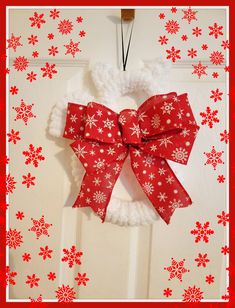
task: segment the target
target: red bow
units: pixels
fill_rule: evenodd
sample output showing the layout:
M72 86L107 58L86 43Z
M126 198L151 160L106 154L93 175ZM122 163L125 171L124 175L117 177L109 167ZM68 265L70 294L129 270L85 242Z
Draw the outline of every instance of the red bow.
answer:
M141 105L138 110L128 109L123 110L118 114L103 105L93 102L86 106L70 103L68 105L64 137L75 140L71 145L73 150L82 163L86 171L82 183L80 192L73 207L84 207L89 206L104 220L114 185L119 176L126 157L130 153L132 169L143 190L161 217L168 225L175 208L186 207L192 203L188 194L170 167L166 160L167 159L183 164L187 163L197 132L199 128L196 123L186 94L178 96L175 92L170 94L152 96Z

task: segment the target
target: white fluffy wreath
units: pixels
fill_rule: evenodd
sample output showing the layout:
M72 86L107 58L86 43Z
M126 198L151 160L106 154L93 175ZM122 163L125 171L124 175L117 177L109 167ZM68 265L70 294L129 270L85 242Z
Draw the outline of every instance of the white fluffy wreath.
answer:
M95 98L90 94L88 90L81 92L79 91L70 93L57 103L52 110L49 126L49 131L52 136L58 137L62 137L64 129L68 102L70 102L87 105L87 102L96 101L107 106L116 112L120 111L116 103L117 99L123 96L134 93L138 91L144 93L146 99L153 95L163 93L166 80L165 78L169 70L169 66L166 62L156 59L156 60L142 63L142 68L128 72L120 71L105 63L97 63L91 70L91 76L96 89L98 93ZM105 221L123 226L135 226L153 223L159 216L149 200L145 197L139 185L142 196L140 200L130 199L130 201L124 200L120 198L120 192L118 197L114 190L107 209ZM72 174L79 189L81 184L84 173L84 168L75 155L73 153L71 162L72 168ZM129 158L127 158L122 171L125 177L130 177L131 185L138 185L137 180L135 184L134 175L130 169L130 163ZM178 167L176 163L168 162L181 182L183 182L182 174L181 170L182 166ZM115 186L120 184L118 179Z

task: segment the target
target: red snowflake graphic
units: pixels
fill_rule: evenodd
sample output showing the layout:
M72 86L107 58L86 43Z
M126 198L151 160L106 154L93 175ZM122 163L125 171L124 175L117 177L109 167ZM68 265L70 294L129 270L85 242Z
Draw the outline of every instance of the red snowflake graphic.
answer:
M11 86L10 91L11 94L13 95L17 95L19 90L16 86Z
M49 40L53 40L54 38L54 34L53 33L49 33L47 37L48 37Z
M197 266L199 267L201 266L206 267L207 263L210 261L207 257L207 254L204 254L204 255L200 253L199 253L197 258L194 260L197 262Z
M20 132L18 131L14 131L12 128L10 133L7 133L7 135L9 138L8 137L8 142L13 142L13 144L14 144L18 143L16 142L22 139L19 137Z
M217 180L219 183L224 183L225 182L225 178L224 175L218 175Z
M85 37L86 36L86 32L83 30L82 29L79 33L80 38L81 37Z
M217 215L217 218L219 218L218 223L219 224L223 224L221 225L226 226L227 223L229 223L229 214L227 213L224 212L226 211L221 211L223 212L219 215Z
M31 218L32 222L33 222L33 226L29 229L27 230L35 232L37 240L41 235L45 235L49 237L48 230L52 225L45 222L44 215L42 215L42 217L38 220Z
M203 293L200 289L198 286L198 289L195 285L192 287L189 286L187 290L185 289L184 288L185 293L181 295L184 297L183 298L183 302L200 302L203 298Z
M167 270L170 274L170 276L168 280L170 280L176 277L177 278L182 282L182 275L190 271L185 268L184 269L184 265L185 259L182 259L184 260L178 262L173 259L175 258L171 258L172 262L171 266L168 267L164 267L164 270Z
M35 167L38 167L38 163L39 161L43 161L45 158L40 154L42 150L42 147L35 148L31 143L29 146L29 150L27 151L23 151L23 155L27 157L25 164L27 165L32 163Z
M223 35L222 28L223 30L223 26L220 26L216 23L215 22L213 26L210 26L208 27L210 31L209 34L210 36L214 36L215 40L216 39L221 35Z
M227 144L229 142L229 138L230 138L229 132L226 131L228 130L224 130L224 132L222 133L220 133L220 137L221 137L220 141L223 141Z
M165 18L165 14L163 13L161 13L158 15L160 19L164 19Z
M167 44L168 38L166 38L165 34L164 36L160 36L158 42L162 45Z
M166 22L165 27L166 31L170 34L176 34L179 30L180 29L179 24L177 21L173 20L168 20L170 21Z
M66 35L70 33L71 33L72 29L73 31L73 26L72 22L68 19L69 20L64 19L63 21L60 21L59 25L58 23L58 28L59 32L63 35L65 34Z
M14 68L18 71L23 71L27 69L28 65L29 62L28 62L27 58L23 56L19 56L18 58L17 56L13 63Z
M43 257L43 260L46 260L48 257L50 260L51 256L51 253L54 251L48 248L50 247L46 246L44 247L46 248L40 247L40 251L38 255Z
M213 72L212 75L213 78L218 78L219 76L218 72Z
M214 282L215 277L211 275L209 275L207 276L206 277L205 283L206 282L209 284L215 283Z
M23 220L24 216L25 217L23 212L18 211L16 214L16 219L21 220Z
M200 115L203 119L201 123L203 125L204 125L208 124L209 128L213 128L213 124L215 123L219 123L220 122L218 118L217 119L218 110L211 110L211 109L209 106L207 107L205 112L200 112Z
M42 295L40 294L38 298L35 299L30 297L29 296L30 302L42 302Z
M163 295L168 298L168 297L172 296L172 290L168 288L166 289L164 289Z
M10 271L10 267L8 266L6 266L6 285L15 285L16 283L14 279L17 275L17 272L12 272Z
M47 22L43 19L44 15L45 14L39 14L36 12L35 11L33 17L30 17L29 19L31 22L31 27L35 27L36 26L39 30L41 27L41 25L46 23Z
M192 58L193 59L195 57L197 57L197 50L196 50L192 48L189 50L188 51L188 56Z
M70 39L70 43L63 46L66 47L67 51L66 51L65 55L70 54L71 54L74 58L76 53L81 51L78 47L78 46L80 42L75 43L72 39Z
M76 280L78 285L84 284L82 285L86 286L86 283L90 280L87 276L86 278L86 273L83 274L77 273L77 277L75 278L75 282Z
M28 253L24 253L22 256L23 261L25 262L29 262L31 259L31 255Z
M80 16L76 18L76 20L78 23L82 23L83 22L83 18Z
M7 175L6 176L6 194L10 193L14 193L12 192L14 191L16 182L15 183L14 177L9 174Z
M83 254L83 252L76 251L76 247L74 246L72 246L69 251L68 249L63 249L63 252L65 256L62 258L62 262L68 262L68 264L70 268L73 267L74 264L76 264L80 265L81 263L80 258Z
M186 35L182 35L181 37L182 41L187 41L188 40L188 36Z
M56 274L53 272L49 272L51 273L47 274L48 280L54 281L56 278Z
M40 69L44 72L43 73L42 77L46 77L46 76L50 78L48 79L52 79L54 73L55 75L57 72L57 70L55 68L55 64L51 64L51 66L47 61L45 64L45 67L43 67Z
M176 13L177 12L177 8L176 7L172 7L171 10L172 13Z
M221 48L222 46L224 50L229 49L230 45L229 46L229 41L227 40L224 41L224 39L221 44Z
M211 152L204 152L205 156L206 154L207 159L206 163L203 165L212 165L214 169L215 171L217 166L217 165L221 164L225 164L224 163L221 158L223 153L225 152L223 151L218 152L216 151L214 146L212 146L212 148Z
M222 99L223 92L219 92L221 91L217 88L216 90L211 90L212 95L209 97L215 101L213 102L221 101Z
M222 247L221 248L221 253L225 255L229 254L230 250L228 246L226 245Z
M17 47L22 46L23 46L20 42L21 36L14 36L14 34L11 34L11 37L8 39L7 40L8 45L7 48L11 48L15 51L13 52L16 52Z
M223 52L215 51L211 53L210 56L210 61L212 64L219 65L223 64L224 60L224 55L221 53Z
M39 55L38 51L33 51L32 53L32 57L37 58Z
M21 106L16 107L12 107L17 113L16 118L14 119L15 121L21 119L24 121L25 125L27 125L30 118L36 118L36 117L32 112L32 107L35 105L33 104L26 105L24 101L22 99L20 105Z
M9 231L6 231L6 245L8 245L10 249L11 248L16 249L16 248L21 246L21 243L23 243L23 236L21 235L21 231L17 231L16 229L11 229L10 227Z
M33 175L32 177L30 173L26 174L28 175L23 175L22 177L23 179L22 184L25 184L27 188L30 188L31 184L33 187L35 184L34 179L35 181L35 177Z
M65 285L60 286L62 287L57 287L59 288L55 291L56 293L56 297L58 300L58 302L72 302L75 298L76 291L75 293L74 288L70 288L69 285L65 286Z
M195 35L197 37L201 35L202 35L202 29L201 29L197 27L193 29L192 30L192 35Z
M188 10L182 10L182 11L184 14L185 15L181 18L187 20L190 25L191 21L196 20L197 20L196 15L197 11L194 11L190 8L186 9Z
M49 51L49 55L56 56L57 53L58 55L58 47L52 46L47 50Z
M208 244L209 241L209 236L213 234L214 234L214 232L213 230L209 228L210 223L208 222L207 222L203 224L197 221L196 224L196 229L191 230L191 234L195 235L195 243L197 243L201 241L201 240Z
M34 46L38 41L38 37L35 35L36 36L32 35L29 37L28 38L28 44L32 44Z
M31 287L29 288L38 287L39 285L39 283L38 283L40 280L41 279L37 277L36 274L32 274L32 276L27 275L27 279L25 283L29 285Z
M25 79L29 80L30 83L35 80L36 80L36 78L37 74L32 71L29 73L27 73L27 78Z
M50 11L50 17L54 20L57 18L59 18L60 11L59 11L55 9L54 9Z
M167 54L168 54L166 58L166 59L170 59L173 61L171 62L175 62L177 59L181 59L180 52L180 50L176 50L174 46L173 47L172 45L171 50L166 50Z
M200 61L199 61L198 65L191 65L194 67L194 71L191 73L194 74L198 75L199 79L200 79L202 75L207 75L206 71L205 70L209 67L207 66L203 66Z

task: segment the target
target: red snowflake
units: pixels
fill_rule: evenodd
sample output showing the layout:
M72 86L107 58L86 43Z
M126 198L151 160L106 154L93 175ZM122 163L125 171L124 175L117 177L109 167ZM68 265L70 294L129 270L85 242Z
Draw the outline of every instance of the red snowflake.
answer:
M20 132L18 131L14 131L12 128L10 133L7 133L7 135L9 138L8 137L8 142L13 142L13 144L14 144L18 143L16 142L22 139L19 137Z
M66 51L65 55L70 54L71 54L74 58L76 53L82 51L78 48L79 42L75 43L72 39L70 39L70 43L66 45L63 46L66 47L67 51Z
M83 30L82 29L79 33L80 38L81 37L85 37L86 36L86 32Z
M47 22L43 19L44 15L45 14L39 14L36 12L35 11L33 17L30 17L29 19L31 22L31 27L32 27L36 26L39 30L41 27L41 25L46 23Z
M223 64L224 60L224 55L221 53L223 52L215 51L211 53L210 56L210 61L212 64L219 65Z
M167 44L168 38L166 38L165 34L164 36L160 36L158 42L162 45Z
M187 41L188 40L188 36L186 35L182 35L181 37L182 41Z
M86 286L86 283L90 280L87 276L86 278L86 273L83 274L77 273L77 277L75 278L75 282L76 280L78 285L84 284L82 285Z
M50 11L50 17L54 20L57 18L59 18L60 11L59 11L55 9L54 9Z
M72 302L75 298L76 291L75 293L74 288L70 288L69 285L65 286L65 285L60 286L62 287L57 287L59 288L55 291L56 293L56 297L58 300L58 302Z
M8 45L7 48L11 48L15 51L13 52L16 52L17 47L22 46L23 46L20 42L21 36L16 37L16 36L13 35L15 34L11 34L11 37L8 39L7 40Z
M224 183L225 182L225 178L224 175L218 175L217 180L219 183Z
M10 267L8 266L6 266L6 285L15 285L16 283L14 279L17 275L17 272L12 272L10 271Z
M168 267L164 267L164 270L167 270L170 274L170 276L168 280L170 280L176 277L177 278L182 282L182 275L190 271L185 268L184 269L184 265L185 259L182 259L184 260L178 262L173 259L175 258L171 258L172 262L171 266Z
M197 27L193 29L192 30L192 35L195 35L197 37L201 35L202 35L202 29L201 29Z
M165 27L166 31L170 34L176 34L179 30L180 26L179 28L179 23L177 21L173 20L168 20L170 21L166 22Z
M62 262L68 262L68 264L70 268L73 267L74 264L76 264L80 265L81 263L80 258L83 254L83 252L76 251L76 247L74 246L72 246L69 251L68 249L63 249L63 252L65 256L62 258Z
M32 35L29 37L28 38L28 44L32 44L34 46L38 41L38 37L35 35L36 36Z
M36 78L37 74L32 71L29 73L27 73L27 78L26 79L30 81L28 82L31 82L35 80L36 80Z
M204 152L205 156L206 154L207 159L206 163L203 165L212 165L214 169L215 171L217 166L217 165L221 164L225 164L224 163L221 158L223 153L225 152L223 151L216 152L218 151L216 151L214 146L212 146L212 148L211 152Z
M35 299L30 297L29 296L30 302L42 302L42 295L40 294L38 298Z
M80 16L76 18L76 20L78 23L82 23L83 22L83 18Z
M38 167L38 162L41 161L42 161L46 158L41 155L42 147L39 147L35 148L31 143L29 146L29 150L27 151L23 151L23 155L27 157L26 161L25 162L26 165L33 163L34 166L37 167Z
M183 302L200 302L203 298L203 293L200 289L198 286L198 289L195 285L192 287L189 286L187 290L185 289L184 288L185 293L181 295L184 297L183 298Z
M199 267L201 266L206 267L207 263L210 261L207 257L207 254L204 254L204 255L200 253L199 253L197 258L194 260L197 262L197 266Z
M173 61L171 62L175 62L177 59L181 59L180 52L180 50L176 50L174 46L173 47L172 45L171 50L166 50L167 54L168 54L166 58L166 59L170 59Z
M209 97L215 101L213 102L221 101L222 99L223 92L219 92L221 91L217 88L216 90L211 90L212 95Z
M201 48L203 49L201 50L207 50L208 49L208 45L206 44L202 44Z
M63 35L65 34L66 35L70 33L71 33L72 29L73 31L73 26L72 22L68 19L69 20L64 19L63 21L60 21L59 25L58 23L58 28L59 32Z
M161 13L158 15L160 19L165 19L165 14L163 13Z
M29 229L27 230L35 232L37 240L41 235L45 235L49 237L48 230L52 225L45 222L44 215L42 215L42 217L38 220L31 218L32 222L33 222L33 226Z
M193 68L194 66L194 72L193 70L192 74L197 74L199 78L200 79L202 75L207 75L206 71L205 70L209 67L207 66L203 66L200 61L199 61L198 65L193 65L192 63Z
M191 234L195 235L195 243L197 243L201 241L202 240L206 243L210 242L209 241L209 236L213 234L214 234L214 232L213 230L209 228L210 223L208 222L207 222L203 224L197 221L196 224L196 229L191 230Z
M49 33L47 37L48 37L49 40L53 40L54 38L54 34L53 33Z
M223 226L226 226L227 223L229 223L229 214L227 213L224 212L226 211L221 211L223 212L219 215L217 215L217 218L219 218L218 223L219 224L223 224Z
M222 40L221 46L221 48L222 46L224 50L229 49L230 45L229 46L229 41L227 40L223 41Z
M29 262L31 259L31 255L28 253L24 253L22 256L23 261L25 262Z
M15 183L14 177L9 174L7 175L6 176L6 194L10 193L14 193L12 192L14 191L16 182Z
M225 255L229 254L230 250L228 246L226 245L222 247L221 248L221 253Z
M10 91L11 94L13 95L17 95L19 90L16 86L11 86Z
M10 249L11 248L17 249L16 248L21 246L21 243L23 243L23 236L21 235L21 231L17 231L16 229L11 229L10 227L9 231L6 231L6 245L8 245Z
M33 186L35 185L35 181L34 183L35 178L33 175L32 177L30 173L26 174L28 175L23 175L22 177L23 179L22 184L25 184L28 189L31 185Z
M220 26L216 23L215 22L213 26L210 26L208 27L210 31L209 34L209 36L212 36L213 35L216 40L220 35L223 35L222 28L223 30L223 26Z
M226 131L228 130L224 130L224 132L222 133L220 133L220 137L221 137L220 141L223 141L227 144L229 142L229 138L230 138L229 132Z
M197 11L194 11L190 8L186 9L188 10L182 10L182 11L184 14L185 15L181 18L187 20L190 25L191 21L196 20L197 20L196 15Z
M18 58L17 56L13 63L14 68L18 71L22 71L27 69L28 65L29 62L28 62L27 58L23 56L19 56Z
M168 298L168 297L172 296L172 290L168 288L166 289L164 289L163 295Z
M23 220L24 216L25 217L23 212L18 211L16 214L16 219L21 220Z
M211 109L208 105L205 112L200 112L200 115L203 119L201 123L203 125L204 125L208 124L209 128L213 128L213 124L215 123L219 123L220 122L218 118L217 119L218 110L211 110Z
M54 281L56 278L56 274L53 272L49 272L51 273L47 274L48 280Z
M41 279L37 277L36 274L32 274L32 276L27 275L26 285L27 284L31 287L29 288L38 287L39 285L39 283L38 283L40 280Z
M43 67L40 69L44 72L43 73L42 77L46 77L46 76L50 78L48 79L52 79L54 73L55 75L57 72L57 70L55 68L55 64L51 64L51 66L47 61L45 64L45 67Z
M193 59L195 57L197 57L197 50L196 50L192 48L188 50L188 56L192 58Z
M48 257L50 260L51 256L51 253L54 251L48 248L50 247L46 246L44 247L46 248L40 247L40 252L37 254L40 256L42 256L43 260L46 260Z
M49 48L48 47L49 55L56 56L57 53L58 55L58 47L52 46Z
M20 105L21 106L16 107L12 107L17 113L16 118L14 119L15 121L21 119L24 121L25 125L27 125L30 118L36 118L36 117L32 112L32 107L35 105L33 104L26 105L24 101L22 99Z
M218 72L213 72L212 75L213 78L218 78L219 76Z
M172 13L176 13L177 12L177 8L176 7L172 7L171 10Z
M215 277L211 275L209 275L207 276L206 277L205 283L206 282L209 284L215 283L214 282Z
M33 51L32 53L32 57L37 58L39 55L38 51Z

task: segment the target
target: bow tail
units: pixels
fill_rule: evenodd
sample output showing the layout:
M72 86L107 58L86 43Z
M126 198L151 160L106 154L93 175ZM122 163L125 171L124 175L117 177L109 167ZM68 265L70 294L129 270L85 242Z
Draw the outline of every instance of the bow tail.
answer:
M140 185L157 212L168 225L172 216L176 208L185 207L189 206L192 202L190 197L174 173L165 159L147 154L147 153L139 149L135 149L131 148L130 152L132 168Z

